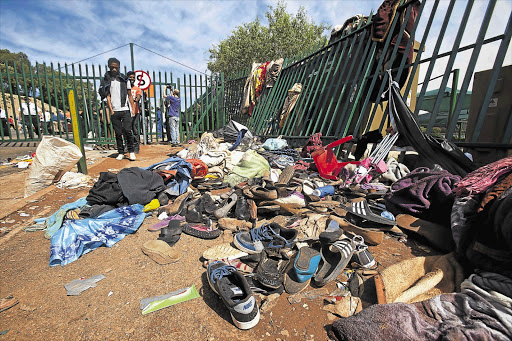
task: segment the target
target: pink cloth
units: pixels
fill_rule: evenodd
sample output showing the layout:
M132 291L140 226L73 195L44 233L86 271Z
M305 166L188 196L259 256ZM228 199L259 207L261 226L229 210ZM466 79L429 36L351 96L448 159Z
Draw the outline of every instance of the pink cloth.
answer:
M483 166L468 174L457 184L453 191L457 196L476 195L484 192L491 187L502 177L512 172L512 155L487 165Z

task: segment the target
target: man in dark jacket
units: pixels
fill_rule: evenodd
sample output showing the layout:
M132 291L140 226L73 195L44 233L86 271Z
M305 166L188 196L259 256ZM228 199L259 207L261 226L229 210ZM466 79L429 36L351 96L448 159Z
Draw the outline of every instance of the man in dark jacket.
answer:
M109 70L105 74L101 87L106 95L108 108L110 112L116 139L118 152L117 160L122 160L124 157L124 151L123 136L127 146L130 160L135 160L134 145L134 138L132 130L132 113L136 111L129 108L135 108L135 104L130 93L131 85L127 78L119 72L120 68L120 62L115 58L110 58L108 61Z

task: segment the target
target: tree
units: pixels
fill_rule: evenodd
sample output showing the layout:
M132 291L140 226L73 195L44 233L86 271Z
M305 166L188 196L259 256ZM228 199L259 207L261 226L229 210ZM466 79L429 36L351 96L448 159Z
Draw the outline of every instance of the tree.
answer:
M308 19L305 9L301 6L295 15L288 13L284 2L280 1L274 9L271 5L265 15L268 22L268 26L261 25L259 18L252 22L243 24L235 28L229 36L217 45L213 45L209 50L209 57L208 68L212 73L223 72L229 74L240 69L249 69L254 62L263 62L281 58L292 57L319 44L327 38L321 34L331 26L323 24L317 24L312 20Z

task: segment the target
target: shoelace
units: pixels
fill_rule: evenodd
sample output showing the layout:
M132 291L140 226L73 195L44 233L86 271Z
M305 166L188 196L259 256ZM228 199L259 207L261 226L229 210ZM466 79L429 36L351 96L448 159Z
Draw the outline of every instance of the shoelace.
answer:
M281 241L283 241L285 246L287 243L286 239L281 236L274 231L271 227L270 225L265 224L258 228L254 229L250 231L251 237L253 241L259 241L267 239L268 240L277 239Z
M220 267L212 271L210 278L214 284L217 280L219 280L228 275L237 271L235 267L231 265L227 265Z

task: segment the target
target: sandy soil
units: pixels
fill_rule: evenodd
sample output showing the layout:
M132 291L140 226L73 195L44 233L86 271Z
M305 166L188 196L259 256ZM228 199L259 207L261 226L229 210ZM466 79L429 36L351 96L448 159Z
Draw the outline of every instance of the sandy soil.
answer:
M0 246L0 298L11 294L20 300L18 305L0 314L0 331L9 330L1 339L10 340L100 340L327 340L326 326L332 323L327 312L322 310L323 302L321 298L289 304L286 293L281 295L272 309L262 314L261 321L256 327L248 331L238 330L231 322L230 316L219 298L209 287L200 258L204 250L221 242L220 238L216 240L202 240L183 234L176 247L182 254L182 258L177 264L159 265L143 254L140 249L145 241L157 238L157 234L146 230L157 221L156 217L148 217L135 234L128 236L111 248L102 247L63 267L48 267L50 240L44 238L44 232L20 232ZM8 225L10 230L29 225L35 216L47 216L64 204L86 195L88 190L60 190L56 189L2 220L16 220ZM369 248L384 268L397 261L431 252L412 240L405 244L390 238L379 246ZM163 294L192 285L196 285L201 297L143 316L140 309L140 299ZM102 171L119 169L132 166L146 166L166 158L167 146L143 146L136 162L107 158L99 164L90 168L90 174L95 177ZM106 275L106 279L77 296L67 296L64 284L81 277L87 278L98 274ZM23 173L2 176L2 181L9 182L6 178L20 180ZM29 213L31 217L25 218L18 216L21 211ZM334 291L335 283L330 283L327 288ZM370 282L366 291L371 293L373 286Z

